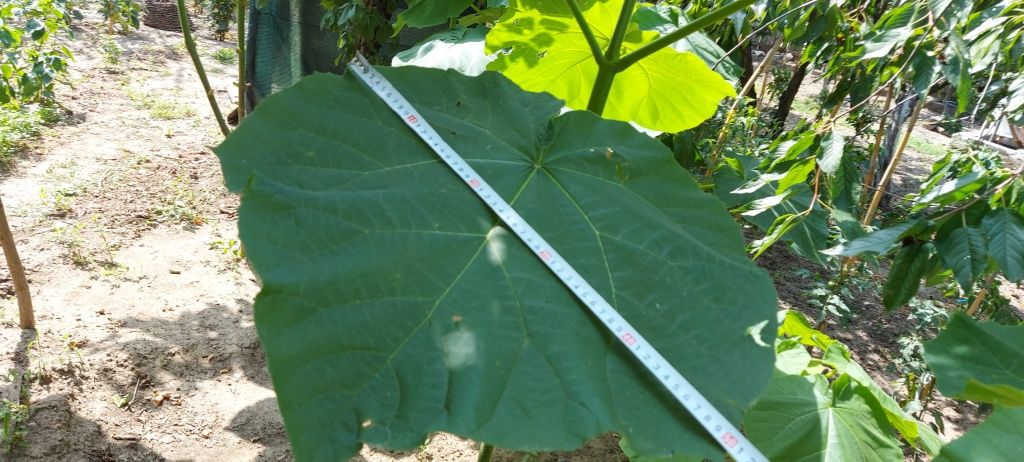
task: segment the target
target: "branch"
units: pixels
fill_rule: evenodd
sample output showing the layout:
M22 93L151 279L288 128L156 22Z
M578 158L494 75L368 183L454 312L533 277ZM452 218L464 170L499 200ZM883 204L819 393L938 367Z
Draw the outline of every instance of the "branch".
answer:
M650 55L708 26L717 22L735 12L747 7L756 0L735 0L729 4L722 6L679 28L643 46L615 61L611 65L616 72L620 72Z
M569 7L586 40L588 45L595 60L600 68L608 64L592 30L584 17L579 5L576 0L566 0Z
M636 0L625 0L623 4L622 8L610 41L609 46L605 53L606 62L615 62L618 58L621 51L621 46L636 5Z

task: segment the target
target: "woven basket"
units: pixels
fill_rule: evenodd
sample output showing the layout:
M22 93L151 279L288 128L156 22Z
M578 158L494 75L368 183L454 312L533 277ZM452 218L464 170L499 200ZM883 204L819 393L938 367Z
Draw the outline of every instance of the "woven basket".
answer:
M161 30L180 32L181 28L177 8L176 2L172 0L145 0L145 7L146 9L142 20L143 24Z

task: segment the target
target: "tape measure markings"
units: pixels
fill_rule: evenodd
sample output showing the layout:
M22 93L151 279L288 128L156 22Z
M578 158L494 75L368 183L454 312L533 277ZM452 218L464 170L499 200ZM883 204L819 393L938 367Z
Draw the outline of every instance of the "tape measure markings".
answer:
M745 462L768 462L766 458L630 324L567 262L456 152L440 136L424 119L420 113L359 53L348 67L409 126L506 224L536 255L599 319L641 362L698 421L735 460Z

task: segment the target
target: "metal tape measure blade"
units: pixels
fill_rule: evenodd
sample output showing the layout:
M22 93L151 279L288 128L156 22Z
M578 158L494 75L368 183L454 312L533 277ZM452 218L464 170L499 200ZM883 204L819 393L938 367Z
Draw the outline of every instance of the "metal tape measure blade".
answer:
M413 130L502 220L594 315L607 327L696 419L735 460L743 462L767 462L767 458L741 433L691 384L567 262L455 151L440 136L424 119L421 115L361 54L357 54L348 67Z

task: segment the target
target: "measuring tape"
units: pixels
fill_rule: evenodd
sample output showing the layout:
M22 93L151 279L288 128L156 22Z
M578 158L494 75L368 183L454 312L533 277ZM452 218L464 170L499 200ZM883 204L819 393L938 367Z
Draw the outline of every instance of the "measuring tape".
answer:
M456 152L449 146L418 112L362 55L358 53L348 67L409 126L506 224L606 327L611 331L699 422L737 462L768 462L766 458L631 325L568 263Z

